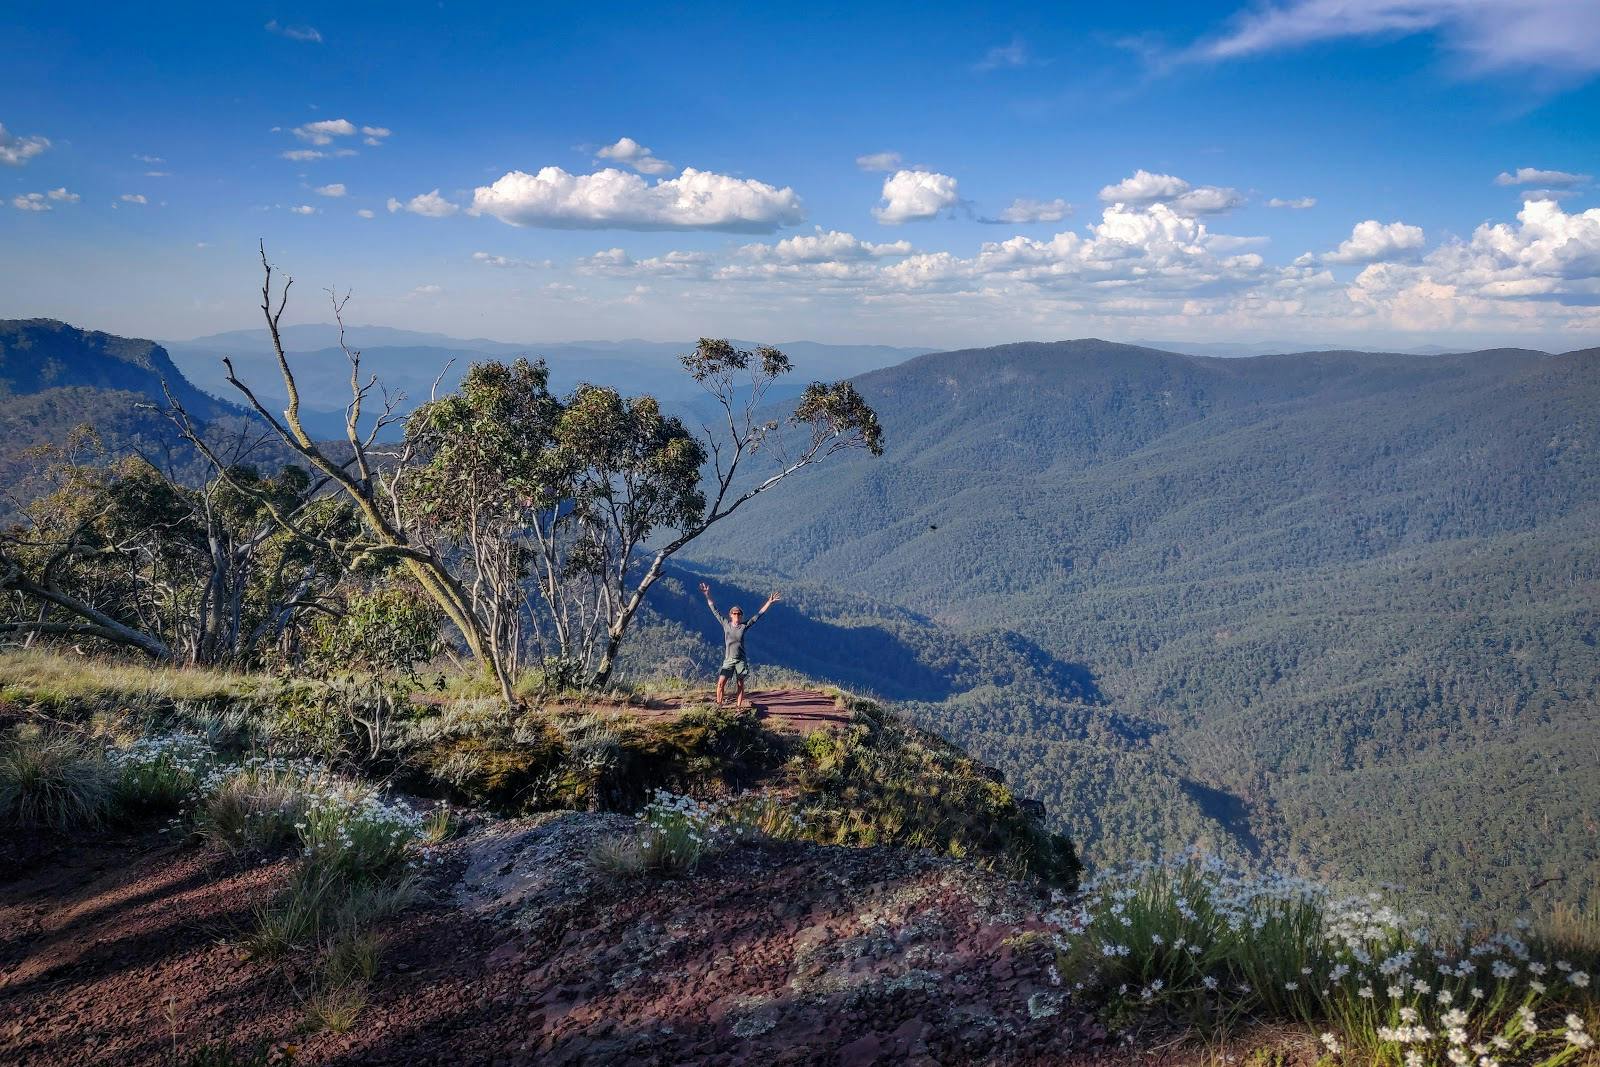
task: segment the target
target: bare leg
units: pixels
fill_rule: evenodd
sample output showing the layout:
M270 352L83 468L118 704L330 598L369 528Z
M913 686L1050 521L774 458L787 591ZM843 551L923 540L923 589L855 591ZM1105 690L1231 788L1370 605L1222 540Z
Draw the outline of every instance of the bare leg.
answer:
M736 707L743 708L745 705L745 681L743 677L737 678L736 693Z
M716 703L719 708L725 705L725 689L727 678L725 675L719 675L716 688Z

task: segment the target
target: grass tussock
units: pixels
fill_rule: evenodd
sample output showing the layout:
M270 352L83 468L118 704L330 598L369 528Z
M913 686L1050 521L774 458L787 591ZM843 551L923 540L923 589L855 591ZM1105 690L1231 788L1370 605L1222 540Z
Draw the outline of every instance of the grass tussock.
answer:
M113 810L117 775L98 749L69 734L32 730L22 731L0 744L0 820L15 826L63 831L101 826Z

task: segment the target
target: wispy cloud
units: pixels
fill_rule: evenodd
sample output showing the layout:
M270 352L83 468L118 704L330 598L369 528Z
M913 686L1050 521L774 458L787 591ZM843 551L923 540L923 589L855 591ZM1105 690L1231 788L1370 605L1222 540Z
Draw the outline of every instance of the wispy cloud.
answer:
M1196 44L1186 58L1225 60L1265 54L1330 40L1394 38L1432 33L1446 49L1464 58L1469 73L1530 71L1586 78L1600 71L1600 5L1570 0L1291 0L1248 9L1235 16L1226 31Z
M22 166L31 159L47 150L51 145L50 139L39 135L23 136L13 135L6 130L3 123L0 123L0 163L12 166Z
M1315 197L1307 196L1298 198L1282 198L1276 197L1270 198L1265 202L1268 207L1296 210L1303 210L1315 207L1318 201Z
M530 260L508 257L479 251L472 254L472 259L476 262L499 269L551 269L555 264L550 260Z
M1586 184L1592 180L1591 175L1555 170L1522 167L1513 172L1502 172L1495 178L1494 183L1500 186L1521 186L1532 185L1564 187Z
M885 151L857 156L855 162L858 168L867 172L891 172L899 169L902 159L901 153L890 151Z
M311 43L323 43L323 36L317 28L307 25L298 25L282 24L273 18L264 27L268 32L279 35L292 40Z
M973 64L972 69L979 74L999 69L1014 69L1037 65L1042 65L1042 61L1033 56L1027 43L1019 36L1015 36L1008 44L991 47L980 60Z
M1030 224L1059 222L1073 210L1068 202L1060 198L1044 201L1027 198L1017 198L1004 210L994 217L980 217L977 221L987 224Z

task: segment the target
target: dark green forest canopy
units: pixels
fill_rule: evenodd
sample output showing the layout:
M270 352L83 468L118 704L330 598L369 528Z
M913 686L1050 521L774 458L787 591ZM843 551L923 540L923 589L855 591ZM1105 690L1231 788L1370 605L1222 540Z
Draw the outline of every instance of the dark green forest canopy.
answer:
M1051 805L1095 859L1121 858L1205 836L1333 874L1399 882L1438 902L1466 895L1484 911L1583 899L1596 892L1600 797L1600 351L1554 355L1516 350L1429 357L1336 352L1226 360L1188 357L1094 340L935 354L855 380L879 414L891 449L877 465L850 461L779 496L763 513L712 534L695 554L893 602L956 630L1013 629L1052 656L1088 669L1107 709L1162 728L1146 747L1131 748L1060 702L1004 692L970 693L921 706L921 714Z

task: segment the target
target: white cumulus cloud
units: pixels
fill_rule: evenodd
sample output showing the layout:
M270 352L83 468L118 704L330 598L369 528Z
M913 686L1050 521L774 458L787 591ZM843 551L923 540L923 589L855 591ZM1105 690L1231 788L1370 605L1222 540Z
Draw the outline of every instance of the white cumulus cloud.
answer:
M1362 264L1411 256L1421 249L1425 242L1424 231L1419 227L1398 221L1385 224L1374 220L1365 220L1355 225L1349 238L1342 242L1336 250L1321 257L1325 262L1340 264Z
M68 190L64 187L59 187L47 192L48 199L59 202L70 203L75 203L81 201L81 196Z
M296 205L289 208L290 212L300 215L311 215L317 213L317 208L311 205Z
M52 145L48 138L36 135L28 136L19 136L11 134L5 129L4 124L0 122L0 163L12 166L22 166L29 160L47 150Z
M909 255L914 250L909 242L903 240L890 243L875 243L861 240L849 233L838 231L824 231L818 226L814 234L790 237L773 244L752 244L743 246L739 252L746 258L760 262L805 263L857 260Z
M314 145L328 145L337 137L353 136L357 131L357 127L347 119L335 119L314 121L294 128L290 131L300 139Z
M696 229L764 233L803 221L804 213L799 196L789 187L780 188L758 181L687 168L677 177L650 183L638 176L611 167L586 175L573 175L560 167L548 166L533 174L515 170L474 191L472 214L488 214L510 225L570 229L680 230Z
M1273 208L1283 208L1295 210L1303 210L1315 207L1317 203L1317 198L1308 196L1297 198L1280 198L1276 197L1270 198L1266 201L1267 206Z
M596 152L597 158L610 160L627 166L641 173L654 176L669 174L677 169L673 164L655 157L652 150L642 145L630 137L623 136L613 144L603 147Z
M119 198L122 202L140 205L144 205L148 203L147 198L142 194L130 193L128 194L122 194Z
M461 210L458 205L444 198L437 188L429 192L417 195L403 202L395 198L389 198L386 205L389 212L393 213L403 210L407 212L427 217L438 218L447 217L455 214Z
M363 208L356 211L357 216L364 219L371 219L375 218L375 212L370 209Z
M45 194L34 192L33 193L21 194L12 198L11 202L14 207L19 210L35 212L43 212L53 210Z
M329 184L317 187L314 191L321 196L335 198L344 197L347 192L346 186L342 183L331 183Z
M935 218L941 213L960 204L957 179L948 175L924 170L898 170L885 180L882 189L882 203L872 211L880 223L892 225Z
M1118 183L1104 186L1098 196L1104 203L1137 206L1164 203L1180 214L1191 216L1222 213L1243 204L1243 196L1233 188L1214 186L1195 186L1180 177L1137 169L1134 174Z

